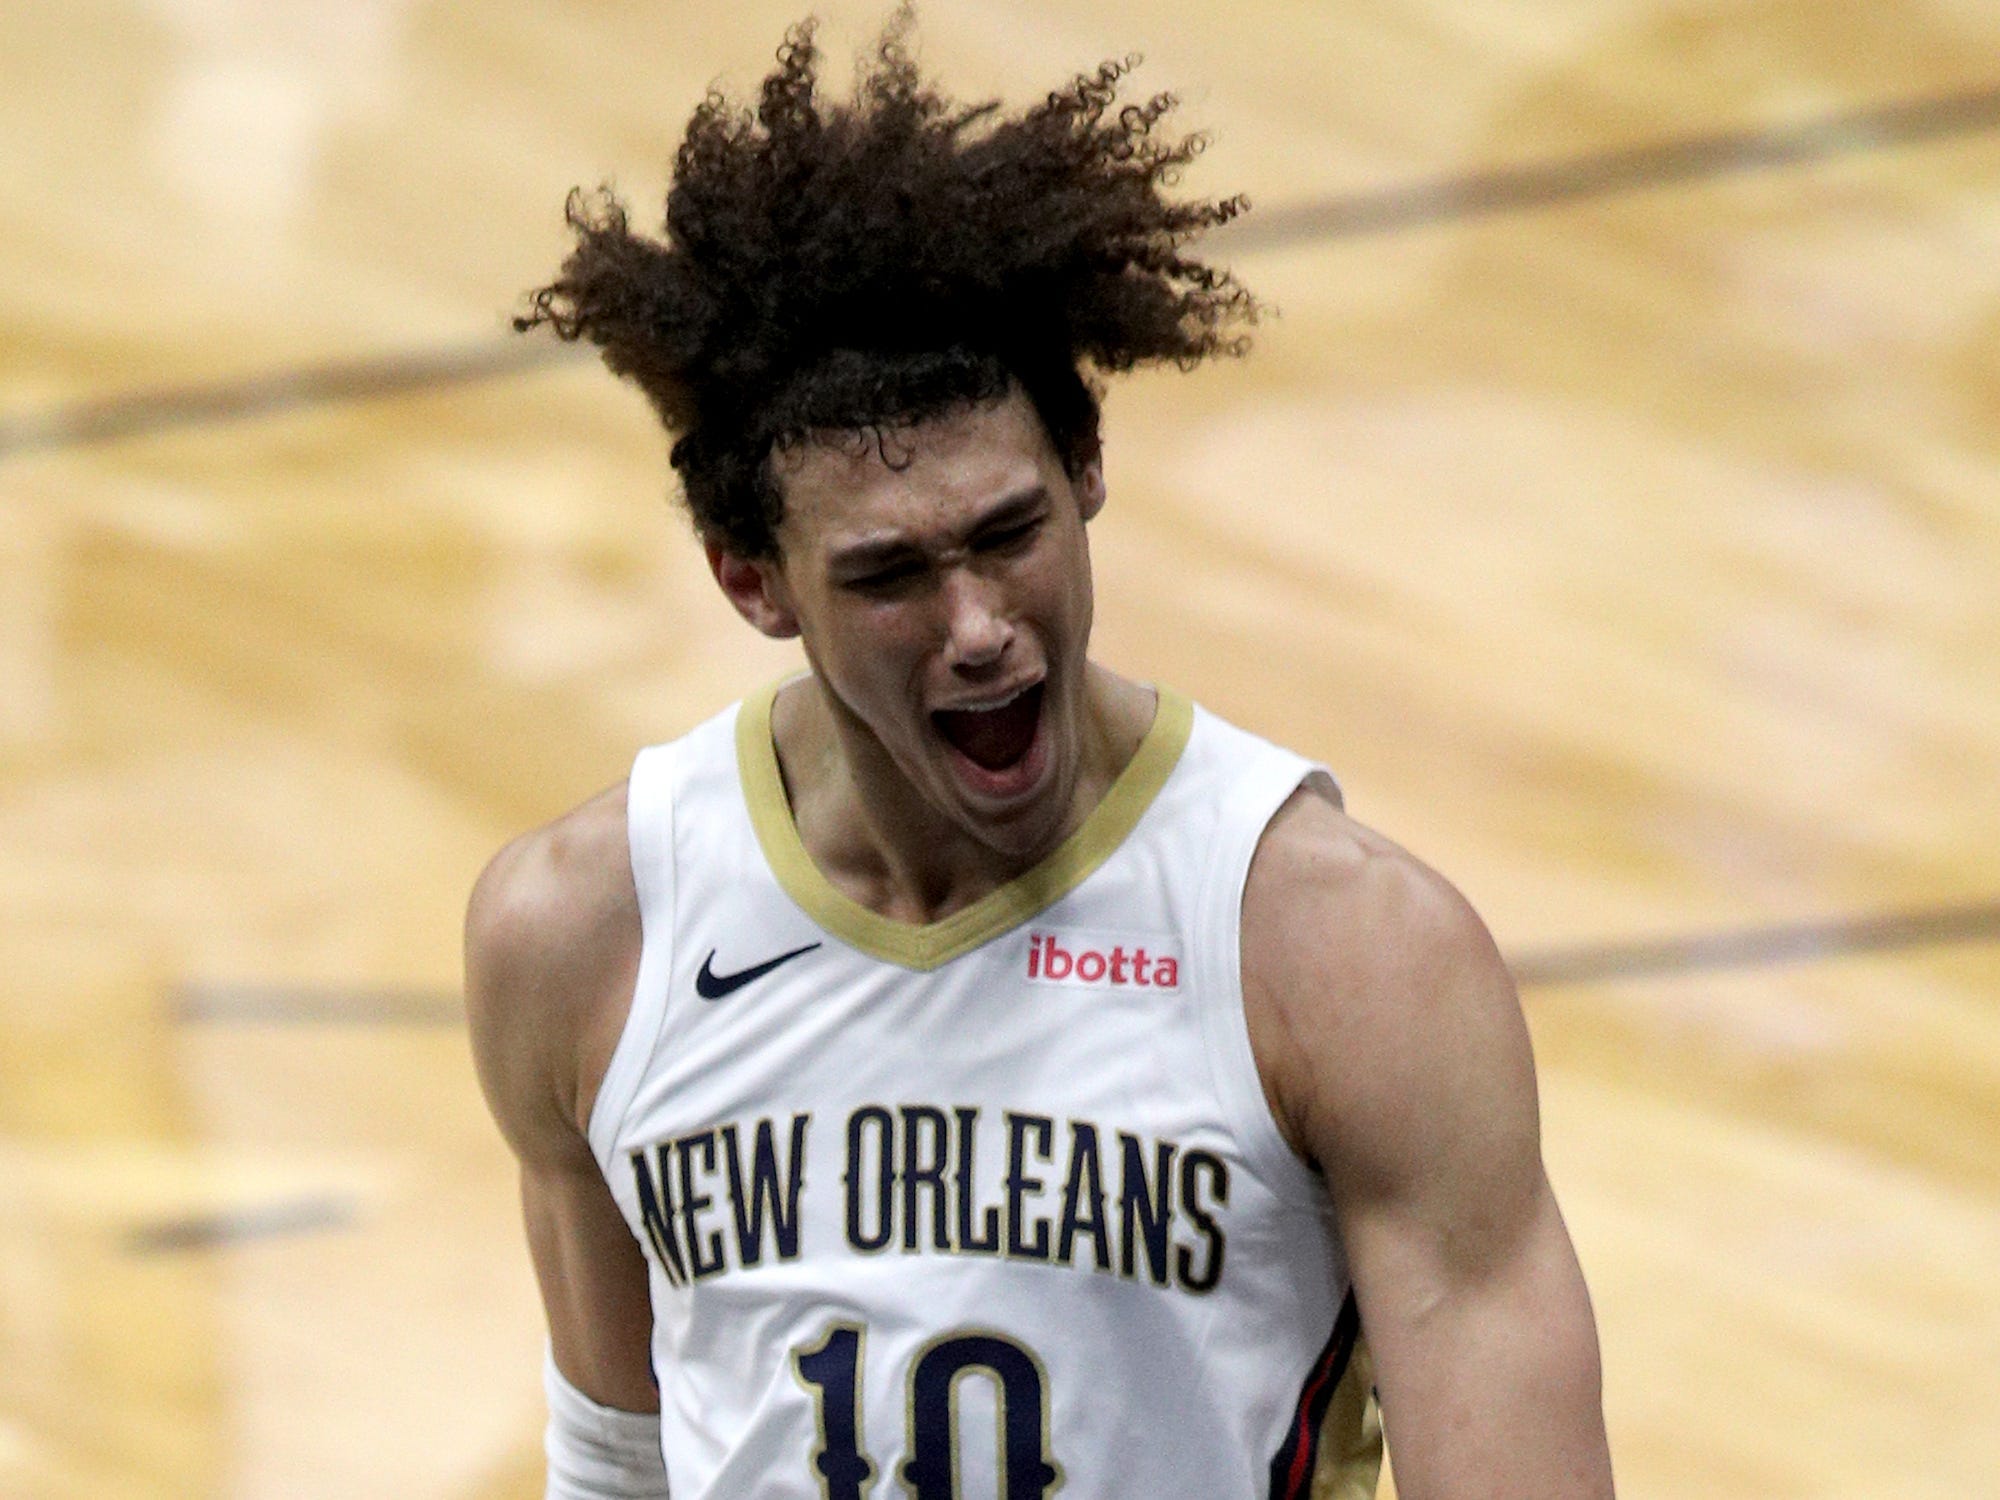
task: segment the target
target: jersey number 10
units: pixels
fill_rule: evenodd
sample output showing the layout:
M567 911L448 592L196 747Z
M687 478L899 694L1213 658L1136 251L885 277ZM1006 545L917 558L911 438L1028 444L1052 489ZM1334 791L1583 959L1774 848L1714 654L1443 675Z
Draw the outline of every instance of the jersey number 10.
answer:
M991 1331L966 1330L944 1336L928 1344L911 1363L907 1376L908 1457L898 1476L915 1500L956 1500L956 1383L961 1376L979 1372L997 1385L1001 1426L999 1494L1006 1500L1043 1500L1063 1479L1048 1447L1048 1389L1040 1362L1021 1344ZM826 1500L863 1500L878 1469L862 1450L860 1397L864 1328L839 1322L815 1345L793 1353L795 1373L815 1398L821 1441L810 1458Z

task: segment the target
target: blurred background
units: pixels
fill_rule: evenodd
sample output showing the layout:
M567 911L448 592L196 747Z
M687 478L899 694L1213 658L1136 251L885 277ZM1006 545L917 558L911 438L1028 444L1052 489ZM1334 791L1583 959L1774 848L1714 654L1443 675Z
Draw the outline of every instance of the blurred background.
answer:
M1211 247L1278 310L1244 363L1122 381L1106 406L1110 506L1095 527L1101 656L1335 766L1356 812L1456 878L1514 961L1541 1061L1548 1159L1596 1295L1615 1459L1624 1496L1946 1500L2000 1493L2000 277L2000 11L1987 0L1346 0L932 0L921 9L920 56L957 96L1030 101L1101 58L1143 51L1137 93L1173 87L1214 142L1188 190L1249 193L1256 210ZM641 401L588 360L505 326L562 257L565 191L610 181L654 222L678 131L708 84L754 89L792 5L488 0L0 0L0 1495L21 1500L525 1500L540 1494L539 1314L519 1237L510 1164L480 1105L460 1027L458 933L465 891L493 848L622 776L637 746L672 737L794 660L728 614L672 504L664 441ZM822 4L834 80L887 6Z

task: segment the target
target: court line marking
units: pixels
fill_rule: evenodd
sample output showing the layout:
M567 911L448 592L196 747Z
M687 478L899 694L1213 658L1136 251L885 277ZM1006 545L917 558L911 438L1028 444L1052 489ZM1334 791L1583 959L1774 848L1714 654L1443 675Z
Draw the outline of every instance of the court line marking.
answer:
M182 1023L282 1024L354 1024L372 1026L416 1026L461 1025L465 1014L457 994L427 989L243 984L197 984L180 988L172 998L173 1017Z
M340 1198L318 1197L290 1200L240 1210L183 1216L142 1225L126 1233L124 1244L128 1252L137 1255L170 1254L212 1249L252 1240L322 1232L350 1225L355 1216L354 1203Z
M1873 916L1727 929L1664 939L1565 945L1524 952L1506 960L1523 991L1568 985L1817 963L1841 957L2000 941L2000 900ZM189 986L176 993L171 1006L176 1019L185 1023L234 1025L311 1024L458 1026L465 1020L461 1000L450 992L412 989L369 989L242 984Z
M1490 169L1256 213L1228 231L1232 250L1280 248L1309 240L1354 238L1513 211L1544 208L1643 190L1804 165L1987 132L2000 127L2000 86L1970 92L1860 108L1794 124L1717 132L1520 167Z
M1804 165L1987 132L2000 127L2000 85L1956 94L1857 108L1802 122L1709 133L1514 168L1489 169L1261 211L1221 232L1221 246L1236 254L1394 232L1507 212L1546 208L1630 192ZM497 378L589 357L591 349L544 340L509 340L298 366L269 374L87 400L43 413L0 413L0 460L14 453L85 446L149 433Z
M1574 945L1527 952L1508 960L1518 985L1524 989L1713 971L1751 969L1818 962L1839 957L2000 940L2000 900L1972 905L1852 919L1769 925L1656 940Z
M509 339L311 364L239 378L87 400L39 414L0 415L0 460L14 453L89 446L147 434L438 389L586 360L596 350L547 340Z

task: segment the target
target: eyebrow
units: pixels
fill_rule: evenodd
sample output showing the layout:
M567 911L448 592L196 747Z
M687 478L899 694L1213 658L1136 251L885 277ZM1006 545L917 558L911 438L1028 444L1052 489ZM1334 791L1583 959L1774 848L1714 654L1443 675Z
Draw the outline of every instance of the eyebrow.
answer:
M926 549L914 541L900 536L862 541L833 551L828 558L829 570L845 577L861 577L880 569L926 556ZM978 516L965 535L969 541L985 533L1025 523L1049 501L1047 485L1037 482L1030 487L1006 496Z

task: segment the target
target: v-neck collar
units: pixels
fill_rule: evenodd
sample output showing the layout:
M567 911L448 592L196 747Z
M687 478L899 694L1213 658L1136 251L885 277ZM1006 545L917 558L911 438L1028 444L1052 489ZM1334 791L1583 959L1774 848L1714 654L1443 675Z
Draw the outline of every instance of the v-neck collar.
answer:
M839 891L815 864L803 845L786 795L772 733L772 711L781 682L772 684L743 702L735 729L738 767L751 821L763 852L780 885L803 910L831 934L864 953L913 970L931 971L1025 922L1079 886L1122 844L1152 803L1179 760L1193 728L1193 703L1163 687L1156 690L1155 718L1134 755L1083 822L1041 862L962 909L933 923L917 924L887 918Z

